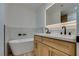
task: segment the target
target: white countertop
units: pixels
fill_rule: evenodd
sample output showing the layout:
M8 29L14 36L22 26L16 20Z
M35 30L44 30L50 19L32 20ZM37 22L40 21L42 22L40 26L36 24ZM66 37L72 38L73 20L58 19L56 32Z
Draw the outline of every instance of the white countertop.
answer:
M54 38L60 40L62 40L72 42L76 42L76 36L72 35L73 36L69 35L64 35L52 34L41 33L38 33L34 35L46 36L44 37Z

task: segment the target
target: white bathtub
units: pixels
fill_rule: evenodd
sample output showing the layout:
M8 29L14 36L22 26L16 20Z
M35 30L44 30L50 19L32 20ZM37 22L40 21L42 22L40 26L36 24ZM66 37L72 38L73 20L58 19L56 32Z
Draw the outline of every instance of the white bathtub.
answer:
M13 40L9 41L9 44L14 55L19 55L24 54L33 50L34 44L34 39L32 38L29 38L25 39L21 39Z

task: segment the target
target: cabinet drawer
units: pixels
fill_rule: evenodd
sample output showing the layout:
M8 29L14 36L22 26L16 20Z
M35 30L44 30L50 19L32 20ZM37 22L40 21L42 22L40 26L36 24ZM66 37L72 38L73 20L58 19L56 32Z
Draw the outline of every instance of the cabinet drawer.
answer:
M69 55L75 55L75 43L73 43L62 41L55 39L51 38L53 39L49 38L43 37L43 43L48 45L61 51Z
M34 40L41 41L42 41L42 37L40 36L35 35L34 38Z

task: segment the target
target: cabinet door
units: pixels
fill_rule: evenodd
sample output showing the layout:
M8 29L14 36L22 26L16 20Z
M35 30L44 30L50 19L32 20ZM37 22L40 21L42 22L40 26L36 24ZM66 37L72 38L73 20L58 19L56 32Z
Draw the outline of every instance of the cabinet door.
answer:
M76 46L76 43L74 43L63 41L51 38L43 37L42 40L43 38L43 43L56 49L59 51L61 51L69 55L74 56L76 55L76 48L75 50Z
M38 41L35 41L35 50L34 48L35 52L35 55L38 56L50 56L50 51L48 46L43 44Z
M69 56L67 54L58 50L51 48L50 51L50 55L53 56Z
M36 41L35 42L35 46L34 51L36 56L41 56L42 54L42 46L40 42Z
M42 56L50 56L50 49L48 48L51 48L46 45L42 44Z

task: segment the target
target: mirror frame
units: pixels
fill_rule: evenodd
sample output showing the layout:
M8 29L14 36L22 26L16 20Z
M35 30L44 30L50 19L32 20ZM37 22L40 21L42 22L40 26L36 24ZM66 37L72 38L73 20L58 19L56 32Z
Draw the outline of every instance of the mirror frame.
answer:
M52 3L46 7L45 12L45 21L44 19L45 24L44 22L45 28L47 25L46 24L46 11L55 4L57 3Z

